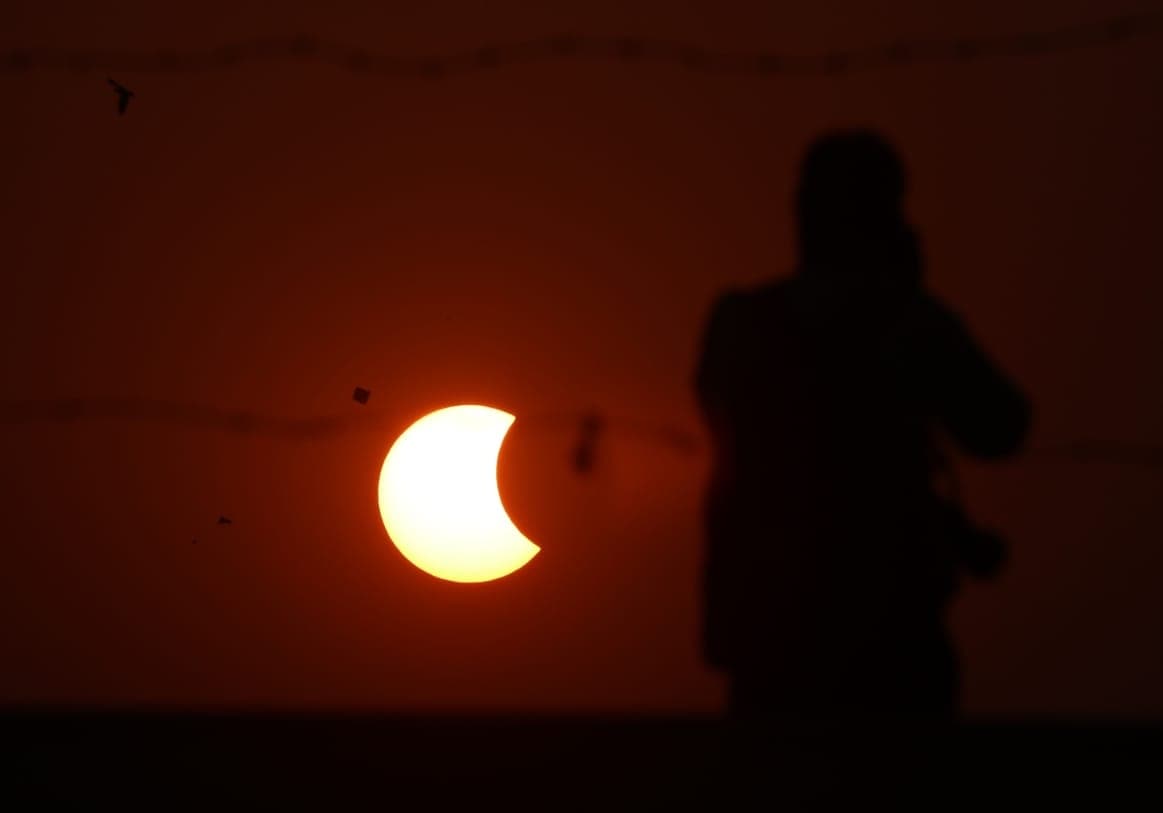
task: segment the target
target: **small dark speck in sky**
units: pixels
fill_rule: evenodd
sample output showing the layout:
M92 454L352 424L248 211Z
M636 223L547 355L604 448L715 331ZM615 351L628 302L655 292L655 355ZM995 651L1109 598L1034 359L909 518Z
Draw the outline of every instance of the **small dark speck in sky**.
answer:
M125 115L130 99L136 94L123 85L111 78L107 78L107 82L114 90L118 97L118 115Z

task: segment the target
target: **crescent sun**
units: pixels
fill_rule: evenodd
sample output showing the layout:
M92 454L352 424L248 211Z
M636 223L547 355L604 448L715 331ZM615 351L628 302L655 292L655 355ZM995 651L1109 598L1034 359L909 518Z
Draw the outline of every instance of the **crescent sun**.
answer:
M411 564L440 579L466 583L490 581L508 575L526 565L541 549L518 530L505 511L499 492L496 469L499 450L516 416L501 410L481 405L458 405L434 411L416 421L399 436L386 456L380 473L378 495L381 517L391 541Z

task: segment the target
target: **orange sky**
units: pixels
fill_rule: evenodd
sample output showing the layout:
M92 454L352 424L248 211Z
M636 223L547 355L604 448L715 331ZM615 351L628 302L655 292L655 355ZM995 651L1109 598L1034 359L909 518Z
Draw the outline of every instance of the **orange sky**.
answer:
M1038 410L1034 444L1092 438L1159 443L1163 243L1159 243L1163 74L1157 37L1114 48L808 79L706 76L671 66L570 62L501 69L430 84L356 75L319 65L263 64L231 71L170 75L118 73L137 95L123 118L101 72L0 74L5 109L0 187L0 398L153 397L296 416L361 410L349 397L357 383L394 416L381 429L309 444L126 421L0 428L5 515L0 568L0 702L55 702L705 711L719 708L721 684L697 662L698 504L704 461L617 435L590 482L568 472L569 433L522 425L521 416L589 407L698 430L689 384L700 324L716 291L789 271L793 259L788 206L798 156L810 136L831 125L858 123L881 128L900 145L914 177L910 208L926 240L932 286L963 314L984 344L1028 389ZM972 508L1014 539L1013 567L997 584L968 590L956 612L971 712L1163 713L1163 662L1159 657L1160 479L1157 470L1028 460L967 472ZM810 52L907 36L986 34L1094 19L1113 12L1106 2L825 4L794 11L759 2L486 4L287 3L276 15L265 3L5 4L2 47L194 48L299 31L377 49L427 54L558 31L655 34L723 47ZM519 415L502 460L502 490L514 518L544 549L529 567L505 581L474 586L441 583L412 568L387 542L374 500L379 466L394 436L423 411L458 402L485 402Z

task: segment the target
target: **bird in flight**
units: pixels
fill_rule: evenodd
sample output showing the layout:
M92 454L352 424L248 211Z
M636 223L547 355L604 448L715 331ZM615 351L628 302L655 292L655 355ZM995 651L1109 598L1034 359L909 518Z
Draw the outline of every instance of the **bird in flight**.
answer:
M228 525L232 524L232 520L229 518L221 515L218 519L218 525Z
M118 97L118 115L124 115L127 109L130 99L136 94L124 86L111 78L107 77L107 82L114 90Z

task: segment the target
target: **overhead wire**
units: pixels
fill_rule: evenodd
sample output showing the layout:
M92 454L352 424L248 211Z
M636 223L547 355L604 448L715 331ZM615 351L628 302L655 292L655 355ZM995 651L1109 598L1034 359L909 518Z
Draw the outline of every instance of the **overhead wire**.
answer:
M73 48L15 47L0 50L0 74L17 74L35 71L100 72L163 74L232 70L261 63L286 62L325 65L355 73L402 79L438 80L466 74L537 63L590 60L610 61L625 64L666 64L694 72L763 77L830 76L928 63L965 62L1007 57L1038 56L1123 43L1163 33L1163 12L1143 11L1113 15L1093 21L995 34L900 38L869 45L795 54L771 49L735 50L713 48L694 43L629 34L601 35L561 32L523 40L484 43L475 47L437 55L412 55L333 42L304 32L282 37L261 37L198 49L77 47Z

